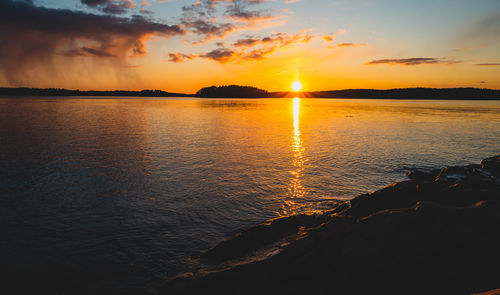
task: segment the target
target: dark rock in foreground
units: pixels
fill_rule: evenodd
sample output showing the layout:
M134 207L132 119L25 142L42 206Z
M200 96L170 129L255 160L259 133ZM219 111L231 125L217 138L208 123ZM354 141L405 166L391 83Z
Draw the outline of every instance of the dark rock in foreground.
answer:
M161 290L162 294L343 294L464 294L487 292L500 287L500 249L500 156L482 160L481 165L458 166L427 172L414 172L409 174L410 180L397 183L370 194L362 195L329 211L314 215L299 215L272 220L256 226L220 244L202 255L200 261L204 266L193 272L184 274L167 280Z

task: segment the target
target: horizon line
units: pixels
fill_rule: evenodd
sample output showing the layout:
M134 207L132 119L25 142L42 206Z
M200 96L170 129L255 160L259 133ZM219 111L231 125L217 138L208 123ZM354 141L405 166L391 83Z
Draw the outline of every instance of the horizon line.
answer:
M347 88L339 89L319 90L297 91L290 90L286 91L271 91L253 86L233 84L226 85L213 85L200 88L198 91L202 89L214 87L229 87L233 86L240 87L248 87L266 91L271 94L276 93L307 93L324 92L345 91L362 90L379 91L401 90L420 89L446 90L453 89L470 89L485 90L500 91L500 88L485 88L469 86L441 87L431 87L419 86L409 87L387 88ZM19 90L23 89L30 90L54 90L63 91L86 92L145 92L149 91L154 92L163 92L171 94L191 95L196 97L196 93L175 92L161 89L151 89L129 90L120 89L106 90L96 90L92 89L88 90L74 89L51 87L44 88L23 86L19 87L10 87L0 86L0 90Z

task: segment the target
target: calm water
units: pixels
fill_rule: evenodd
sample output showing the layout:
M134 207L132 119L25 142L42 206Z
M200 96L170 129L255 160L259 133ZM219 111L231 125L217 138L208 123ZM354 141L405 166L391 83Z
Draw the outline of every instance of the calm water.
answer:
M160 279L186 266L186 256L206 249L237 232L266 219L282 215L324 209L335 203L404 179L406 171L413 167L427 168L478 162L482 158L500 154L500 101L425 101L290 99L229 100L171 99L20 99L0 99L0 264L35 271L75 274L73 285L85 294L105 290L111 293L143 292L152 290Z

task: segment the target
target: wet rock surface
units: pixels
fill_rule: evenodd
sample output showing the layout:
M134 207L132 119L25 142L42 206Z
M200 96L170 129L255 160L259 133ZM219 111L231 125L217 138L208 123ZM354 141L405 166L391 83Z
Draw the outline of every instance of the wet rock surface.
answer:
M362 195L321 214L309 215L304 214L271 220L258 225L220 244L198 257L200 263L198 269L166 280L160 294L241 294L272 293L304 294L313 292L319 294L380 294L466 294L487 292L500 287L500 278L498 270L500 263L500 230L500 156L484 159L480 165L456 166L428 172L409 172L410 180L396 183L373 193Z

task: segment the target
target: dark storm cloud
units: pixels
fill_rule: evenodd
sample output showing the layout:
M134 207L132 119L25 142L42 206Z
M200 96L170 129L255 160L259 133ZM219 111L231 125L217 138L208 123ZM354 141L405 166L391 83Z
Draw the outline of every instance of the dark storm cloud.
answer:
M9 0L0 0L0 71L10 80L23 75L23 71L34 66L51 66L52 58L57 55L72 56L115 57L123 58L128 55L138 56L146 53L144 42L147 37L153 35L167 37L184 34L183 29L176 25L167 25L150 21L140 16L135 16L128 18L90 14L76 11L38 7L26 2L16 2Z
M450 64L459 63L456 61L448 60L440 58L405 58L403 59L385 59L375 60L368 62L369 65L386 64L394 64L408 66L415 66L425 64Z

